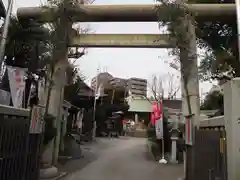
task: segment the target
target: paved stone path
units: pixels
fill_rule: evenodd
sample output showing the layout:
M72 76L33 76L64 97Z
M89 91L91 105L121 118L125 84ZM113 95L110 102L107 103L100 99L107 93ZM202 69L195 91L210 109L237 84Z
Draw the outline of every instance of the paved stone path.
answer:
M65 178L65 180L176 180L183 175L183 167L180 165L164 165L158 164L147 158L146 154L146 139L136 138L123 138L121 139L111 139L113 140L105 139L101 139L101 143L109 145L108 147L101 151L101 154L98 159L93 162L89 164L81 170L74 173Z

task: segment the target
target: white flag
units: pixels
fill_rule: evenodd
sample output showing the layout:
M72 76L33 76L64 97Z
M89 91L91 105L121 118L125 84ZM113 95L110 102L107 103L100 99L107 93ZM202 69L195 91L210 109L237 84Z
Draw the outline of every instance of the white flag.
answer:
M103 85L101 83L100 86L99 86L95 95L95 98L96 100L99 99L102 93L101 93L103 90Z
M155 111L156 114L155 115L156 120L155 123L156 135L157 139L162 139L164 134L163 133L163 106L162 101L160 101L156 103L157 107L156 107L157 109Z
M161 117L160 119L156 120L155 126L156 130L156 135L157 139L162 139L163 137L163 118Z
M21 68L17 67L15 67L7 66L8 75L9 79L10 90L13 104L14 107L18 108L22 108L23 97L25 88L25 77L24 79L26 69Z
M40 81L39 79L38 86L38 92L39 104L44 105L45 103L45 101L47 96L45 94L45 80L43 77Z
M40 106L38 106L34 105L31 112L31 119L30 123L29 132L32 134L39 134L43 132L44 130L44 122L43 118L44 114L44 107Z

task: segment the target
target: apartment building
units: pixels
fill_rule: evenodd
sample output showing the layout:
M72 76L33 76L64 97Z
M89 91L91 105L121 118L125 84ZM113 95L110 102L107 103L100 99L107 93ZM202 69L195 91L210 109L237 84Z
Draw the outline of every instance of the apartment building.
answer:
M129 93L127 95L134 96L146 97L147 93L147 80L145 79L133 77L133 78L126 79L114 77L110 74L107 72L102 72L104 73L99 73L98 76L94 77L91 82L91 87L94 91L96 87L97 82L98 84L98 88L100 84L102 84L104 89L113 89L113 88L121 90L121 89Z
M98 86L97 88L102 84L103 87L106 88L112 88L110 87L111 85L109 82L112 78L113 80L113 76L107 72L103 72L101 73L100 73L91 80L91 87L94 91L96 88L96 86Z
M127 88L128 82L128 80L121 78L117 78L115 77L110 80L109 81L110 84L115 88L119 89L123 89Z
M126 79L120 78L115 77L110 80L109 81L110 84L115 88L119 89L123 89L129 92L127 93L132 96L144 96L144 98L147 94L147 79L135 78Z
M133 77L133 78L128 79L128 84L127 86L129 95L134 96L142 96L146 97L147 95L147 81L146 79L138 78Z

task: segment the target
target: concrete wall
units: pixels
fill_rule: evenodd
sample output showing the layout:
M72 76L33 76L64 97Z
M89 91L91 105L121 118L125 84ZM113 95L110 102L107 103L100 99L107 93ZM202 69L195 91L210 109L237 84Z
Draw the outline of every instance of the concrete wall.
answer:
M11 115L15 116L13 115L20 116L29 116L30 111L29 109L15 108L11 106L7 106L3 105L0 104L0 113L3 114L7 115Z
M224 116L218 116L216 117L204 119L203 118L200 122L200 127L216 127L225 126Z

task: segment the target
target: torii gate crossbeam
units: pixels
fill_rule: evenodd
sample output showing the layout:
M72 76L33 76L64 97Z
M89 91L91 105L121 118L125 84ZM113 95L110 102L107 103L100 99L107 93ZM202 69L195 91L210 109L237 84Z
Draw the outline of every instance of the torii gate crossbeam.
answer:
M158 17L156 11L156 5L151 4L149 5L77 5L76 7L68 9L69 14L70 14L74 21L79 22L140 22L144 22L146 21L151 22L155 22L159 20L167 20L167 8L161 5L158 5ZM223 17L226 19L232 16L235 16L236 14L235 4L186 4L186 7L192 12L196 14L196 18L201 18L210 20L217 19ZM38 20L42 22L51 22L55 20L53 15L58 11L56 7L49 8L45 7L25 7L17 9L17 15L19 19L27 19L29 18Z
M170 42L170 37L168 35L158 34L82 34L77 36L73 36L69 38L68 46L71 47L82 47L103 48L109 48L107 47L114 48L166 48L173 48L177 47L173 40L171 41Z

